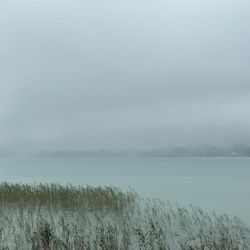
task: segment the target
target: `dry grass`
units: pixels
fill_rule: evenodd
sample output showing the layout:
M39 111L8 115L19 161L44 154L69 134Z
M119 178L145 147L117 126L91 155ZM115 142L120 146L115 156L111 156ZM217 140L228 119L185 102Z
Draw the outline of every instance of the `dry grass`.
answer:
M98 188L90 187L80 187L53 185L23 185L2 183L0 187L0 249L26 250L30 249L39 250L55 250L59 249L76 250L131 250L135 249L148 250L158 249L189 250L201 249L206 250L231 250L250 249L250 229L237 218L230 218L226 215L219 216L206 213L199 208L189 208L173 207L169 204L159 201L141 201L134 192L123 192L119 189L111 187Z

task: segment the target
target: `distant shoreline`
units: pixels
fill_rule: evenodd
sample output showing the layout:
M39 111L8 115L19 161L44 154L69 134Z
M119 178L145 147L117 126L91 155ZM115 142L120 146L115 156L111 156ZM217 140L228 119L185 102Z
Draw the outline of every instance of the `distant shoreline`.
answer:
M94 158L98 157L105 158L153 158L172 158L181 157L190 158L195 157L204 158L211 157L215 158L222 157L238 157L250 157L250 146L242 144L235 145L226 147L222 147L207 145L201 145L185 147L183 146L166 149L160 148L156 149L144 150L109 150L105 149L83 150L66 150L62 149L56 150L40 150L29 152L22 153L9 150L0 150L0 158L3 158L19 156L23 156L35 158Z

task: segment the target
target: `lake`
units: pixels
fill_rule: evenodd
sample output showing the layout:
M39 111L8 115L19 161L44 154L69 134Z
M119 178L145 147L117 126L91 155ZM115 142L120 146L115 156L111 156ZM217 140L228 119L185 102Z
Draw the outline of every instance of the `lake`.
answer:
M250 224L250 158L86 158L46 159L20 159L15 158L11 159L0 159L0 181L29 183L50 182L65 184L69 183L77 185L111 185L120 187L125 190L132 186L141 197L157 198L186 206L190 205L199 206L208 211L214 211L218 213L226 213L230 215L237 215Z

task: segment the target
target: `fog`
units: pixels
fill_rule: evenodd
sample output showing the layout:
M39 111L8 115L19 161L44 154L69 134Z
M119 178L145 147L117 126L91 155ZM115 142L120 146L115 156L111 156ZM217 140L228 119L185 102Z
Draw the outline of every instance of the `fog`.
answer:
M23 150L64 149L68 150L81 149L147 149L198 144L229 145L239 143L250 143L250 14L250 2L246 0L110 0L103 1L99 0L31 0L13 1L0 0L0 149Z

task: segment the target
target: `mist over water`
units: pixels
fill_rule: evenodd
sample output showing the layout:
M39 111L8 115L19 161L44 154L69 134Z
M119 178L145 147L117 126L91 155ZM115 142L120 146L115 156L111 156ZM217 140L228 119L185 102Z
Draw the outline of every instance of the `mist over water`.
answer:
M250 52L249 48L250 2L245 0L233 1L202 0L152 1L145 0L109 1L47 1L8 1L0 0L0 7L0 133L1 137L0 148L19 151L46 150L62 149L66 150L87 149L148 149L201 144L226 145L241 143L249 144L250 134L250 106L249 64Z
M142 198L154 198L186 206L201 206L205 211L237 215L250 225L249 207L250 155L250 14L250 0L244 0L52 0L10 0L0 0L0 182L23 183L56 183L63 184L119 187L126 191L131 186Z

